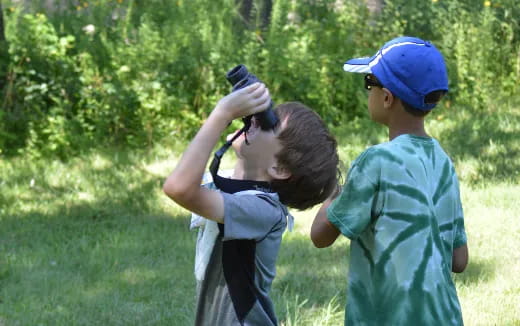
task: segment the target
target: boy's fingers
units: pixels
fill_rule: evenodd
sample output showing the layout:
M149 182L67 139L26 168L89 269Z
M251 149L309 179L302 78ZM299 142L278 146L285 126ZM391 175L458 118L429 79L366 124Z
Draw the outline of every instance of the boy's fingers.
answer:
M266 88L266 91L258 98L257 99L255 105L256 106L259 108L259 111L266 109L270 102L270 96L268 91Z
M252 94L254 98L260 97L265 90L266 88L265 84L258 82L255 83L245 88L246 92Z
M242 89L245 93L251 93L257 90L262 84L260 82L256 82Z
M269 102L270 100L270 94L268 89L266 88L264 93L261 98L262 98L262 102Z
M251 108L254 112L258 112L266 109L270 102L270 94L268 89L265 84L260 82L257 82L244 88L239 91L241 91L249 96L248 102Z
M264 98L265 97L269 98L270 97L268 88L263 84L261 84L261 85L258 89L257 88L253 94L253 98L256 99Z
M252 96L250 100L250 103L256 106L259 105L265 101L270 98L268 90L264 87L260 87L259 89L255 90L255 92L251 94Z
M257 98L261 96L265 90L265 86L262 84L258 83L254 89L251 93L252 97L256 99Z

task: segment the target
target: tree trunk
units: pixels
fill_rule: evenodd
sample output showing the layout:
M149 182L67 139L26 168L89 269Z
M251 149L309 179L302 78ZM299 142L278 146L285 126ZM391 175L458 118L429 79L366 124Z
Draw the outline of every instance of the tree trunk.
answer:
M367 7L370 13L373 14L377 15L381 13L384 5L384 0L365 0Z
M4 91L4 87L7 82L7 74L9 63L9 59L8 44L5 35L5 29L2 5L0 1L0 92L3 98ZM2 102L0 105L4 106Z
M260 10L260 14L261 24L262 28L266 28L269 26L272 8L272 0L263 0L262 3Z
M253 28L257 27L264 28L268 27L270 21L270 17L272 9L272 0L236 0L236 3L239 8L240 14L244 22L249 28ZM259 20L257 23L253 16L252 18L254 5L256 4L257 8L257 13ZM256 24L261 25L256 27Z
M251 12L253 5L253 0L237 0L236 2L239 8L239 12L246 25L250 25Z
M6 40L5 37L4 21L3 18L3 10L1 2L0 3L0 42L4 42Z

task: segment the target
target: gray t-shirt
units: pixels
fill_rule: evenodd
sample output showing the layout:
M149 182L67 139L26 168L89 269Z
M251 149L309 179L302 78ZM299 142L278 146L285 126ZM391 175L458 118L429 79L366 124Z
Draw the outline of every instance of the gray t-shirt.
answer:
M220 232L218 236L206 270L204 280L197 285L197 307L195 325L199 326L230 325L260 325L264 326L277 325L277 321L272 303L269 297L270 288L275 275L275 265L278 254L283 233L286 229L288 212L275 193L245 194L241 195L222 193L224 200L224 224L219 224Z

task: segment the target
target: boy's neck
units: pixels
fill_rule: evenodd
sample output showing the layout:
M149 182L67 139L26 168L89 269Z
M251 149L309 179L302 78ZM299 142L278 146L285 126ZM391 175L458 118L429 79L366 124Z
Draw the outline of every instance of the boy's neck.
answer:
M424 117L420 117L414 116L404 111L402 107L398 109L391 112L394 112L389 118L387 126L389 130L389 140L392 140L400 135L409 134L417 136L426 137L430 137L427 133L425 129L424 122Z
M238 159L233 170L232 179L243 180L264 181L268 182L270 179L267 174L264 170L254 166L246 164L242 159Z
M430 137L426 132L423 125L423 127L421 128L408 128L410 127L405 128L393 127L389 127L389 140L392 140L397 137L401 135L407 134L424 137Z

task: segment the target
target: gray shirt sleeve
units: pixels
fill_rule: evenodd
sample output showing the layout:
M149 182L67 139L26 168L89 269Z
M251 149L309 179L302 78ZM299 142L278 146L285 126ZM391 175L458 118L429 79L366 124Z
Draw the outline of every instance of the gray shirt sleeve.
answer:
M286 213L282 205L277 199L276 194L244 195L237 195L222 193L224 200L224 235L223 240L244 239L260 241L276 228L281 227L285 227L286 221L285 222Z

